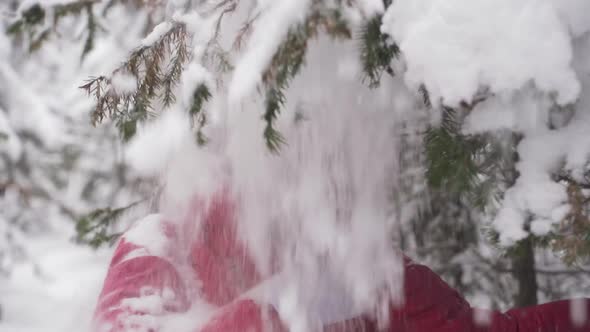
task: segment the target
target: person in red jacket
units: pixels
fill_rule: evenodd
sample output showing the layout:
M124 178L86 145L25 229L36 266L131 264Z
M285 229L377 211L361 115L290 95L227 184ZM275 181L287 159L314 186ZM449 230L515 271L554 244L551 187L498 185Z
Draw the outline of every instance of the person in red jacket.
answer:
M120 239L109 268L94 316L96 331L105 332L135 331L156 332L176 331L209 332L268 331L289 332L286 321L280 316L277 301L256 297L256 290L272 284L272 279L263 279L237 235L234 209L226 193L214 197L209 204L200 204L203 220L200 231L185 229L159 215L153 215L141 220ZM590 332L590 299L577 300L579 307L572 307L569 301L560 301L526 308L514 309L507 312L488 311L486 324L478 324L474 319L474 310L464 298L427 267L404 257L404 305L389 304L387 328L380 327L372 313L359 311L345 305L350 299L329 287L325 294L319 294L320 302L317 308L321 311L318 330L329 332L385 331L399 332ZM325 285L331 285L333 280L327 280ZM193 239L193 234L200 234ZM579 312L572 313L573 308Z

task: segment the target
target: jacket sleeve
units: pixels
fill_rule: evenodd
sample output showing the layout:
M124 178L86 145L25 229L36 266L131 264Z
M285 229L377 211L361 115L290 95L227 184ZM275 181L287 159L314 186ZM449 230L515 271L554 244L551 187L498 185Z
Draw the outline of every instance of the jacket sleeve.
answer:
M590 332L590 299L573 299L553 302L535 306L510 310L505 314L517 322L519 332L559 332L563 331L572 332Z
M94 316L95 330L102 332L115 332L135 330L142 331L157 331L159 320L155 318L166 313L185 311L189 307L184 284L173 264L165 257L172 243L171 238L172 234L166 230L166 226L160 215L152 215L137 222L120 240L113 256L97 305Z
M475 318L476 309L471 307L463 297L426 266L416 264L405 258L405 270L404 287L405 303L399 307L392 306L390 318L390 332L417 332L426 331L449 332L459 331L470 332L590 332L590 300L584 299L569 301L560 301L524 308L511 310L505 313L497 311L489 311L479 310L481 314L487 315L486 323L478 323Z
M397 306L392 304L390 314L390 332L403 332L435 331L440 332L463 331L468 332L473 331L472 309L463 297L426 266L414 263L410 259L404 258L404 294L403 303ZM502 332L513 332L509 328Z
M224 190L206 200L196 196L185 213L177 222L166 222L161 215L152 215L136 222L134 226L123 235L114 253L95 312L95 330L100 332L141 331L160 331L167 320L160 317L167 314L187 311L197 295L209 309L230 305L217 315L216 322L209 326L223 326L234 320L240 321L241 317L249 317L252 324L256 323L256 311L251 303L239 306L231 302L260 281L254 262L247 256L246 248L240 243L236 232L232 200ZM178 272L177 267L183 271L182 275ZM197 229L196 220L200 221ZM226 317L225 322L219 317Z

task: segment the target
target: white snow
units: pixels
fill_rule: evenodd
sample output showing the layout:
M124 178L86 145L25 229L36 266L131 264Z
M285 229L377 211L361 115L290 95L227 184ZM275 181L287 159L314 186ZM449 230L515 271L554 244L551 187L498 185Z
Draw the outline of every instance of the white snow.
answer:
M169 241L166 237L164 231L165 226L163 220L162 215L158 214L151 214L135 222L133 226L125 233L124 238L127 241L145 249L149 255L165 257L169 248L168 247Z
M371 17L377 14L379 14L383 13L384 9L383 1L381 0L362 0L358 2L358 5L366 16Z
M44 331L59 332L90 331L90 322L112 253L111 249L92 250L89 246L73 244L75 216L67 215L64 211L80 216L98 208L126 206L139 198L128 188L120 188L111 166L121 162L112 126L95 128L90 124L89 111L93 106L91 100L77 87L90 76L110 72L140 39L138 33L143 33L147 16L144 10L135 11L114 7L106 17L97 14L102 4L96 4L95 13L100 27L95 40L95 47L81 64L80 55L84 38L80 23L86 24L86 14L61 20L49 40L36 52L28 53L26 35L21 44L2 31L0 35L0 131L9 134L8 140L0 140L0 183L13 182L0 196L0 290L0 332L22 332ZM14 7L5 1L0 1L0 20L3 27L12 19ZM36 2L46 6L73 2L70 0L46 0L42 1L17 1L13 3L22 9ZM52 22L50 9L46 17L46 25ZM88 180L98 177L92 186L88 187ZM29 198L27 192L40 191ZM121 220L120 227L126 228L125 220Z
M72 0L40 0L42 1L36 0L23 0L19 5L19 11L25 10L36 4L40 4L43 6L47 6L62 5L66 4L71 3L74 1Z
M565 185L554 182L552 175L559 171L569 173L574 180L583 181L583 176L590 153L590 142L587 133L590 129L587 107L588 66L587 62L588 38L571 39L572 35L577 36L588 28L575 16L588 2L568 1L553 5L546 1L505 2L473 1L458 7L460 0L443 2L434 0L408 2L398 1L390 8L383 28L397 40L404 51L404 43L410 53L423 46L424 54L416 56L405 53L408 69L405 79L412 85L422 82L446 103L452 104L464 99L469 101L481 86L488 87L493 95L477 105L466 117L463 131L467 134L492 133L499 130L508 130L524 135L518 147L519 162L516 167L520 175L515 185L507 190L495 217L494 226L500 233L501 242L507 246L528 235L522 230L528 218L532 218L531 232L538 235L545 235L566 216L570 208ZM540 38L554 39L555 45L562 45L557 49L543 51L525 39L548 28L552 31ZM574 103L568 107L578 111L568 120L568 108L556 111L554 101ZM576 76L584 83L584 92L578 99L579 85ZM554 88L544 88L543 80L555 82ZM510 81L503 82L493 79L494 75ZM477 17L476 12L486 12L485 17ZM549 127L551 122L559 127L553 130ZM564 77L571 77L561 83L556 83ZM559 96L556 100L551 91L557 92ZM454 78L443 82L443 76ZM466 18L467 13L471 13L472 21ZM462 25L464 29L451 34ZM563 100L566 93L572 96ZM438 54L434 58L426 54Z
M53 114L43 102L41 97L38 96L26 86L19 74L7 63L0 62L0 81L6 88L6 96L7 101L22 111L11 111L7 114L14 129L30 130L38 134L46 146L50 148L54 148L63 142L64 134L64 125L63 120ZM35 118L35 122L30 120Z
M184 71L182 75L181 82L182 80L181 89L181 98L183 105L187 110L192 105L193 94L195 90L200 84L205 84L210 90L213 90L215 86L213 77L202 65L195 62L191 62Z
M531 233L538 236L544 236L548 234L552 229L554 225L556 222L552 220L546 219L536 219L531 222ZM562 220L558 220L557 222L561 221Z
M382 30L391 36L398 43L407 64L407 71L403 74L407 83L416 89L423 82L436 103L441 99L445 104L453 106L463 100L470 101L480 88L489 88L492 93L510 93L523 87L532 80L539 90L546 92L557 92L559 104L565 104L575 101L580 91L580 85L572 68L572 48L567 26L563 23L553 5L547 0L525 0L521 1L503 0L398 0L391 5L384 16Z
M571 299L570 302L570 314L572 322L575 327L581 327L586 323L588 318L587 315L588 312L587 303L584 299Z
M4 110L0 107L0 135L3 137L0 137L0 147L7 152L8 156L13 160L17 160L21 156L22 150L21 143L11 127L10 126Z
M200 62L205 52L207 45L211 40L213 36L217 22L216 17L212 15L208 17L203 17L197 10L193 10L186 13L179 11L175 12L173 16L173 21L180 23L185 24L188 33L191 35L192 39L191 44L193 48L192 53L193 61Z
M126 95L134 93L137 89L137 78L130 74L120 72L116 72L111 78L110 82L116 93L120 95Z
M94 307L100 291L112 252L111 250L101 250L96 252L87 247L83 247L70 243L68 237L58 233L53 233L34 238L29 242L28 255L33 258L32 262L16 265L9 280L3 280L0 284L0 302L3 312L3 317L0 326L0 332L12 332L21 331L25 332L44 331L60 332L83 331L89 330Z
M590 2L585 0L553 0L553 4L557 9L562 18L569 28L570 31L574 37L581 37L585 33L590 30L590 22L587 15L590 11Z
M545 97L536 92L531 88L520 90L508 95L502 94L497 96L491 97L480 103L467 115L463 128L463 132L467 134L477 134L495 131L505 129L517 132L529 132L539 130L545 130L549 120L549 115L550 101Z
M164 21L155 26L150 34L148 35L141 41L141 45L145 47L149 47L151 46L158 41L167 33L173 28L173 24L171 23L172 22Z
M390 109L393 95L363 87L358 80L341 80L337 69L342 66L331 54L346 54L355 48L354 43L334 44L327 39L311 42L308 64L293 82L288 97L288 102L277 125L288 141L279 155L270 155L266 149L261 135L264 124L255 114L260 112L260 104L243 102L243 106L231 110L232 116L219 125L226 134L212 151L221 156L226 174L215 174L199 171L193 174L227 183L237 197L240 233L262 271L268 271L271 251L277 254L285 268L308 273L308 282L294 283L288 286L294 288L278 305L288 318L291 329L304 328L315 321L313 314L304 309L314 303L317 292L305 286L315 281L325 258L353 299L355 308L374 310L375 292L383 287L391 292L394 298L399 299L401 272L398 268L397 256L389 245L388 229L393 221L388 213L391 202L387 199L388 185L395 176L389 171L396 160L395 112ZM203 155L204 159L192 161L192 167L203 169L199 164L212 164L211 156ZM175 186L169 186L170 191L186 190L184 183L179 181ZM293 120L296 112L303 112L305 120L295 124ZM382 90L392 89L392 82L385 77ZM379 166L371 164L373 160L379 160ZM334 122L335 116L344 120Z
M475 294L471 300L471 305L475 308L473 314L473 318L475 323L479 326L489 326L491 322L492 314L492 308L489 297L484 294Z
M590 42L581 41L590 28L588 0L396 0L386 13L382 29L400 44L404 58L396 67L406 83L384 76L382 88L369 90L358 82L357 42L335 44L322 36L310 42L307 64L288 92L288 101L276 125L288 140L278 156L269 154L262 139L261 98L247 98L254 94L263 72L289 28L305 19L311 0L265 0L249 2L250 18L260 11L243 53L231 51L231 60L237 60L228 86L225 75L209 72L200 61L216 21L193 11L180 15L185 0L167 2L175 12L141 41L139 37L149 19L162 20L162 13L138 14L116 5L100 22L110 30L100 34L97 46L80 66L77 47L48 47L22 61L35 63L16 70L8 59L11 45L0 33L0 101L10 105L0 112L0 131L7 132L10 140L0 143L0 148L16 158L28 150L12 139L19 130L32 130L53 147L82 142L91 146L98 137L69 132L87 130L65 124L84 117L92 105L70 91L90 73L110 73L133 45L151 46L177 23L184 23L193 37L193 59L181 79L178 102L167 111L153 110L159 116L139 128L138 134L125 149L125 161L134 168L129 176L156 179L163 185L157 213L144 218L124 236L142 248L130 253L126 259L144 255L167 256L168 245L162 231L162 214L174 220L186 215L186 205L197 194L206 198L223 188L230 188L238 206L240 233L264 274L269 271L270 252L274 252L287 272L302 272L303 278L285 281L273 302L294 331L310 329L321 318L331 322L364 310L383 311L372 307L377 290L386 289L399 303L403 277L396 254L390 251L392 226L403 226L419 209L410 203L394 207L390 195L397 175L399 120L418 111L410 92L423 82L435 100L451 105L470 99L484 87L491 96L473 109L466 119L465 133L474 134L506 129L525 135L517 150L520 156L518 181L504 196L493 224L505 246L528 235L523 226L529 219L532 234L545 235L570 212L564 183L556 183L550 175L561 168L582 180L590 151L590 121L587 96ZM32 238L26 251L30 260L23 264L4 257L0 267L13 266L13 274L0 282L0 303L4 312L0 332L29 331L70 332L87 328L111 253L109 249L96 252L68 243L73 226L52 206L34 221L53 232ZM171 289L158 294L144 288L142 298L125 300L123 305L153 314L129 317L130 324L161 327L164 332L191 332L209 319L214 309L196 301L189 312L156 317L163 312L163 302L175 299ZM205 110L216 118L207 129L211 144L197 148L186 109L196 85L206 83L215 94ZM86 175L73 171L67 178L67 188L59 192L47 178L35 173L31 181L52 189L51 194L83 212L97 204L80 199ZM579 111L570 123L552 131L547 127L555 101L563 105L577 102ZM117 152L91 149L80 163L89 171L105 171L107 162ZM384 10L380 0L356 1L360 11L350 9L348 19L355 22ZM134 78L118 73L112 78L115 91L126 94L136 89ZM109 185L100 183L96 199L100 204L118 202ZM4 206L18 208L19 194L11 188L2 198ZM572 319L579 323L586 320L584 308L572 301ZM473 317L481 324L488 323L489 312L481 310ZM339 279L333 283L321 268L330 268ZM225 16L240 28L240 13ZM344 289L328 293L343 296L317 296L331 287ZM293 120L298 113L305 115L300 123ZM486 307L491 304L482 300L473 304ZM61 3L67 0L49 0L43 4ZM476 272L464 278L478 278Z
M590 139L587 134L590 129L590 123L587 119L588 113L578 113L567 127L557 131L550 131L542 127L534 131L529 131L517 148L521 159L517 165L520 176L514 186L508 189L495 221L497 230L503 234L501 237L506 240L505 244L510 244L514 240L522 239L526 234L521 231L526 217L530 212L543 219L550 220L555 224L561 221L560 217L564 217L567 213L569 207L566 203L568 199L565 185L557 183L550 177L552 173L559 170L560 165L565 161L564 169L575 174L583 168L588 157L590 149Z
M7 36L3 34L0 34L0 57L3 61L7 60L10 53L10 42Z
M151 121L144 125L139 127L136 136L131 140L126 148L126 153L127 161L141 176L154 176L159 174L164 170L174 153L178 151L186 140L190 135L190 121L186 113L175 109L172 109L161 113L157 119Z
M127 298L122 300L121 305L122 308L127 309L133 312L139 312L143 314L160 315L164 313L164 300L160 294L154 294L150 295L141 296L136 298Z
M235 104L251 94L260 82L263 72L270 63L275 52L288 32L289 28L303 21L306 15L311 0L275 0L268 4L254 25L252 34L247 42L247 49L237 62L228 91L230 103Z

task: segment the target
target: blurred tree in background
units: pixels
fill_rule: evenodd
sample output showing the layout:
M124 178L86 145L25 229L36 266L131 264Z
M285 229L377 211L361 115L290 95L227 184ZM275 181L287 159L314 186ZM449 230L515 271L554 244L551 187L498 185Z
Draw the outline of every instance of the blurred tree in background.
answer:
M109 240L117 230L112 227L93 228L88 221L89 216L97 216L96 209L101 209L101 217L106 214L117 215L111 208L127 206L141 199L140 188L133 184L136 180L128 174L116 131L108 125L96 129L90 125L91 105L83 94L75 89L76 85L89 74L109 68L116 59L105 60L106 53L114 57L125 55L127 43L132 43L150 27L149 13L132 4L113 9L110 16L136 20L140 24L107 25L107 8L96 1L57 2L46 6L41 3L22 3L18 0L0 3L4 33L0 35L0 146L0 202L2 212L0 216L0 273L9 274L13 264L33 258L28 256L27 241L35 241L35 236L67 227L62 221L79 222L79 231L96 231L92 236L78 235L78 240L95 244L98 239ZM101 49L94 48L95 41L99 42ZM128 35L120 34L125 29Z

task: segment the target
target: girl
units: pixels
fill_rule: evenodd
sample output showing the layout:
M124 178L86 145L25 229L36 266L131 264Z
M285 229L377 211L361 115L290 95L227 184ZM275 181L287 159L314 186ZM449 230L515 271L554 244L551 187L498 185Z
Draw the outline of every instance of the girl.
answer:
M192 332L289 331L286 322L279 314L277 301L270 296L259 296L281 286L280 274L263 279L236 232L234 210L227 193L213 197L205 209L202 204L203 219L200 232L181 230L157 214L143 219L122 237L114 254L95 313L96 330L103 332L138 331L160 332L165 330L180 331L168 322L175 317L183 323L182 328ZM301 331L353 332L362 331L421 332L590 332L590 299L577 300L577 306L570 306L570 301L560 301L527 308L514 309L504 313L495 311L485 312L486 322L479 324L474 319L474 310L465 299L428 268L404 258L404 304L389 304L387 328L379 327L372 313L356 311L345 290L337 287L337 277L320 278L316 306L310 309L319 313L316 327L300 327ZM197 313L193 310L198 304L211 310ZM190 240L195 233L200 235Z

